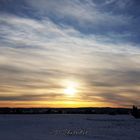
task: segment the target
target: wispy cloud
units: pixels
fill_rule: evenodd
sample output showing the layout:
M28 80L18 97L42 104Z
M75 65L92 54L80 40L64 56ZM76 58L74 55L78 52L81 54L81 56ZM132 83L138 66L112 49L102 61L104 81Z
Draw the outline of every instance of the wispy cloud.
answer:
M131 36L131 33L122 34L118 32L114 31L114 33L110 30L106 36L102 31L98 34L90 33L87 34L80 29L92 26L96 29L104 26L104 28L110 28L115 27L115 30L121 26L127 26L131 20L131 16L127 16L122 14L114 15L113 13L99 10L97 3L88 0L84 2L76 1L60 1L59 3L55 1L45 1L41 0L39 3L31 0L27 2L32 8L36 9L35 14L37 11L41 18L39 19L27 16L23 13L24 16L20 16L12 13L5 12L0 14L0 78L0 101L34 101L47 100L51 101L70 100L65 98L63 94L64 85L60 82L65 79L77 79L82 85L78 87L79 93L75 99L72 100L87 102L96 99L96 102L117 104L124 105L138 104L137 99L140 95L136 94L140 91L139 87L140 83L140 51L139 44L129 41L123 42L120 38L125 36ZM110 4L114 1L106 1L106 4ZM59 21L57 23L51 16L52 16ZM76 22L80 28L74 25ZM133 99L130 95L134 94ZM72 24L68 24L71 20Z
M82 1L78 0L66 1L61 0L58 2L57 2L54 0L50 1L52 0L47 1L43 0L39 1L39 2L35 0L28 1L28 3L35 9L38 14L39 11L40 16L43 17L47 16L51 18L54 21L60 24L62 23L71 25L75 28L79 30L80 32L84 32L92 34L92 33L101 34L108 32L108 34L112 34L112 32L118 33L118 29L121 28L124 34L123 28L127 27L130 23L131 25L132 17L132 16L121 14L122 13L115 14L112 12L111 11L109 12L104 9L100 9L100 5L91 0ZM120 2L118 2L118 5L125 5L125 2L124 4Z

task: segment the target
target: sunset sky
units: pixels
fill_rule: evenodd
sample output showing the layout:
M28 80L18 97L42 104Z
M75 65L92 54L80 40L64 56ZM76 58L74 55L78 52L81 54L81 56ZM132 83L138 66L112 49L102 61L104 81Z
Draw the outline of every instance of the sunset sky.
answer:
M90 107L131 107L132 105L136 105L140 106L140 0L0 0L0 107Z

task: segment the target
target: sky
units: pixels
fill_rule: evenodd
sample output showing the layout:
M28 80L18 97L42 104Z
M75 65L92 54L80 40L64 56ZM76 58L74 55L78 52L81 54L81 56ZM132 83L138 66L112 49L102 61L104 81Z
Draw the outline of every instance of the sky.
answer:
M140 27L140 1L138 0L0 0L0 107L130 107L134 105L140 106Z

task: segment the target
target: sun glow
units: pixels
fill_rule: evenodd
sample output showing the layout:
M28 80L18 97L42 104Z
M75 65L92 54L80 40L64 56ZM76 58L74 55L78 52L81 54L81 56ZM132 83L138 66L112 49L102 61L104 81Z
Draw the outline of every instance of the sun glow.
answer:
M76 94L76 89L73 87L68 87L64 90L65 94L66 94L70 96L74 96L75 92Z
M66 88L64 89L64 93L69 96L74 96L76 94L77 90L76 87L77 89L77 84L73 82L69 81L67 82L66 83Z

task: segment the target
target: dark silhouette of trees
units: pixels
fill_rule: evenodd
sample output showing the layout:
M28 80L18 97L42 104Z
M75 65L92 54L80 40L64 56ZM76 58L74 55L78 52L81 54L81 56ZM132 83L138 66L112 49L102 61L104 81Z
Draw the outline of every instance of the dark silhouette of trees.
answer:
M136 107L138 106L133 106L132 111L131 115L132 114L135 118L140 118L140 110Z

